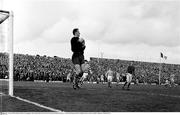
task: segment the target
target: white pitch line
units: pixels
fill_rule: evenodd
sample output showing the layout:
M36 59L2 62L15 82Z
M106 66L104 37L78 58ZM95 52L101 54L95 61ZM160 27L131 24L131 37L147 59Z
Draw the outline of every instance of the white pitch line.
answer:
M170 95L162 94L158 94L161 96L171 97L180 98L180 96L178 95Z
M32 104L42 108L47 109L54 112L61 112L62 114L63 111L49 107L42 105L38 103L34 102L21 98L20 97L12 96L13 97L19 100Z
M25 102L38 106L42 108L47 109L54 112L61 112L62 114L63 111L49 107L42 105L38 103L27 100L16 96L10 96L12 97ZM5 94L1 92L0 91L0 95L5 96L7 94Z
M141 92L132 92L128 91L128 92L138 94L142 94L151 95L155 95L159 96L157 95L167 97L180 98L180 95L170 95L164 94L160 94L156 93L158 94L153 93Z

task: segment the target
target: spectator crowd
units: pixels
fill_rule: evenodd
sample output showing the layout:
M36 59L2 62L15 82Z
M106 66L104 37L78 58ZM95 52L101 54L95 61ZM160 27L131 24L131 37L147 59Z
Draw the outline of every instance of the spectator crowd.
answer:
M17 81L32 81L36 80L51 81L66 81L66 78L69 73L73 73L73 65L70 58L61 58L57 56L51 57L45 55L43 56L38 55L18 54L14 54L14 80ZM114 72L114 76L115 76L116 72L120 73L121 77L125 76L126 72L126 70L131 61L126 60L114 59L110 59L91 57L89 62L92 72L88 77L87 81L97 82L106 72L110 67ZM138 61L134 61L135 71L136 76L133 78L134 82L137 78L138 79L140 83L158 83L159 77L159 63L142 62ZM174 74L175 76L175 82L179 84L180 84L180 65L174 64L167 64L163 63L162 65L161 74L161 82L165 82L166 79L169 79L170 74ZM5 53L0 53L0 79L9 77L8 76L8 55ZM116 77L112 80L116 82ZM106 81L106 79L105 75L104 78Z

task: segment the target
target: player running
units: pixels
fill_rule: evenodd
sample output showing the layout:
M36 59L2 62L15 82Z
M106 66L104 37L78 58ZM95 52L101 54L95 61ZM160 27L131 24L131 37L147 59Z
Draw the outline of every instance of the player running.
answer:
M108 87L111 88L111 84L113 77L113 72L110 67L109 69L106 74L106 75L108 82Z
M73 29L73 33L74 37L71 40L71 49L73 53L72 57L72 61L74 65L75 70L75 74L76 74L74 77L73 83L73 87L74 89L79 88L81 87L78 86L79 78L81 78L83 74L82 67L83 62L84 64L84 51L86 47L85 44L85 40L82 38L80 38L80 33L78 28L74 28L76 29Z
M116 72L116 74L117 86L119 83L121 78L120 77L120 73L118 72Z
M103 73L100 77L100 81L103 85L105 80L104 81L104 77Z
M126 85L127 84L128 84L127 89L128 90L130 90L130 87L129 89L132 79L132 77L135 76L135 66L134 68L133 63L132 61L129 67L128 65L126 77L126 81L123 87L122 86L123 91Z
M174 80L175 76L176 75L172 74L170 76L170 87L174 86L173 87L175 86Z
M70 82L71 80L72 72L70 70L69 73L67 75L66 82Z
M87 60L83 61L86 63L82 64L82 67L83 75L80 79L80 84L82 85L84 81L87 77L90 72L92 75L92 72L89 64Z
M168 81L168 78L165 79L165 83L164 86L166 87L170 86L168 87L175 87L174 79L175 75L173 74L171 74Z
M170 86L170 82L166 77L164 86L166 87Z

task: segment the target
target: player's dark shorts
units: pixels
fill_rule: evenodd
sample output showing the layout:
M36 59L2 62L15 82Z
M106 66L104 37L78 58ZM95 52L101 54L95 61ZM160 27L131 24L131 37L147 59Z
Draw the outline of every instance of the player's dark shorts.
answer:
M73 53L72 58L72 63L75 64L79 64L80 65L84 63L84 57L83 53Z

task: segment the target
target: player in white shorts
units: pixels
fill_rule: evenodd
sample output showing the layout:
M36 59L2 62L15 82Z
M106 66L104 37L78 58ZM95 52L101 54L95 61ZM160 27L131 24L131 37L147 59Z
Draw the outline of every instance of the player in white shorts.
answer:
M100 80L102 83L103 85L104 81L104 75L102 74L100 78L102 78Z
M126 85L127 84L128 84L127 89L127 90L131 90L129 89L132 79L132 77L135 76L135 66L134 68L133 63L132 61L130 66L128 66L127 71L126 77L126 81L123 87L121 88L124 89Z
M69 82L71 81L71 70L67 75L66 81Z
M170 77L170 87L173 86L174 87L175 86L174 79L175 75L173 74L171 74Z
M83 75L80 79L80 81L81 85L82 85L84 81L87 77L89 72L92 73L91 68L90 70L90 66L87 60L85 60L85 62L82 66Z
M118 72L116 72L116 76L117 84L118 85L120 81L120 73Z
M165 87L170 86L170 83L168 79L166 79L165 82L164 86L165 84Z
M130 83L132 80L132 76L134 76L130 73L127 73L126 76L127 83Z
M108 82L108 87L111 88L111 84L113 77L113 72L110 67L109 69L106 74L106 75Z

